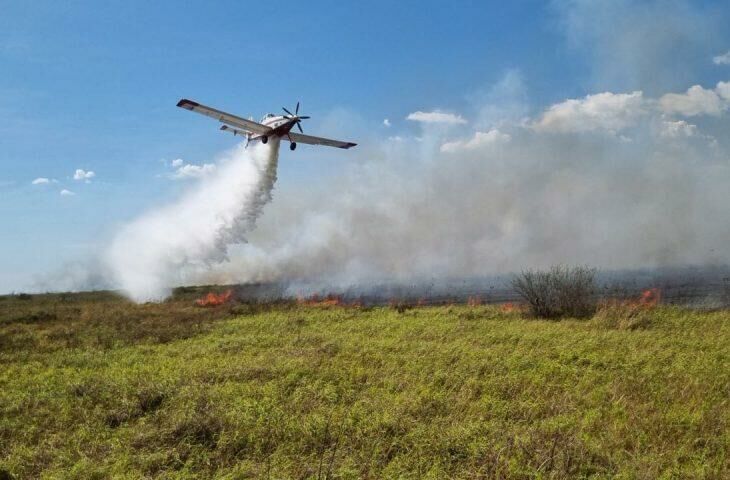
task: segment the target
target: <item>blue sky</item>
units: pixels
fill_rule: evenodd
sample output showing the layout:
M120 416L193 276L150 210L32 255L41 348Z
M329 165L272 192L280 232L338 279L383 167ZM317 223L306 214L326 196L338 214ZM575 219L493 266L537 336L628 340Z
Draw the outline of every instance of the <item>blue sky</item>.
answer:
M525 0L513 2L492 1L316 2L177 2L3 1L0 19L0 186L0 292L30 288L35 278L70 262L95 254L116 227L154 204L176 196L186 184L171 178L170 161L179 157L192 164L204 164L235 144L235 139L217 131L217 124L174 107L182 96L232 112L254 117L302 102L303 112L314 117L304 126L308 133L341 135L361 142L419 128L405 119L410 112L440 110L472 116L474 99L484 97L509 72L517 72L532 110L539 111L562 100L607 90L682 91L694 84L711 85L730 78L730 69L720 70L710 59L730 49L726 28L730 6L724 1L692 2L616 2L621 8L609 11L592 1L555 2ZM279 190L301 188L320 175L337 175L338 152L308 150L282 153ZM632 15L648 15L666 12L668 21L657 19L657 31L635 37L637 58L614 58L609 36L632 31ZM353 126L332 124L333 113L353 120ZM94 178L74 180L76 169L95 172ZM649 72L640 72L649 57L658 64ZM580 17L587 11L604 16L605 21ZM677 45L660 44L671 31ZM48 178L48 184L32 185L36 178ZM631 67L632 75L618 73Z

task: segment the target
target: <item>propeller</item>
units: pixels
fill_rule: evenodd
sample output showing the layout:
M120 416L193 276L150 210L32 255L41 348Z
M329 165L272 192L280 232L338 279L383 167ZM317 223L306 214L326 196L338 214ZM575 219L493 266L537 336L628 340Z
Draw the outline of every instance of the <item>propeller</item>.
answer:
M300 102L297 102L295 109L295 113L293 114L286 108L282 106L282 110L287 114L286 118L295 120L297 127L302 134L303 130L301 126L301 120L309 119L309 116L299 116L298 114L300 106Z

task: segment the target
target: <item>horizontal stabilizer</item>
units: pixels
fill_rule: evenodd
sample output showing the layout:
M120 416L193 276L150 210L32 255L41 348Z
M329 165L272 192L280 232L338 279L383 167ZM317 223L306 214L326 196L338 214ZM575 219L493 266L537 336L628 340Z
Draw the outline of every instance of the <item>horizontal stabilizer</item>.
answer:
M221 130L233 133L233 135L239 135L246 136L250 133L243 130L237 129L237 128L226 125L222 125L220 129Z

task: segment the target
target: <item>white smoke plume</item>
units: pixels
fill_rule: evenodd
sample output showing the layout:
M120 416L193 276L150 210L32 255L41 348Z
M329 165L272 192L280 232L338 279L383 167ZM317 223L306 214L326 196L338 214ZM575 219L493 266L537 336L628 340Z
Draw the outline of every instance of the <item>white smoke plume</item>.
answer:
M319 187L309 184L306 192L283 191L265 215L247 244L233 248L230 262L219 265L204 277L207 281L236 282L281 281L319 288L342 288L377 281L417 281L501 274L558 263L594 265L605 269L722 264L730 263L730 215L726 214L730 199L730 150L722 138L711 135L727 124L727 116L692 117L697 124L666 116L655 98L644 98L640 92L618 93L606 92L544 108L525 121L502 124L498 127L460 132L425 129L416 136L403 135L400 141L378 141L343 156L349 164L335 180ZM558 128L544 119L558 111L563 112Z
M170 287L188 282L218 262L226 260L228 244L245 242L245 237L254 227L264 205L270 201L276 177L279 147L279 141L272 141L265 145L257 145L246 149L240 145L220 162L215 171L202 180L179 200L165 206L151 210L122 228L116 235L104 257L116 283L135 301L159 301L170 294Z

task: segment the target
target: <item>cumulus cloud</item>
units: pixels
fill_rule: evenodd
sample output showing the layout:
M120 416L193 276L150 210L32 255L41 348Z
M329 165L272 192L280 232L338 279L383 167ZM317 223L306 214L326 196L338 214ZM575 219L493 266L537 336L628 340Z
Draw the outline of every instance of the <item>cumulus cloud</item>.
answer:
M50 184L50 179L45 177L38 177L31 182L33 186L34 185Z
M60 191L60 195L63 196L74 196L75 194L75 193L67 189L63 189Z
M729 51L725 53L724 54L713 57L713 63L717 65L730 65L730 51Z
M390 127L391 125L390 119L386 118L383 121L383 125L386 127Z
M187 163L181 158L177 158L165 163L172 167L173 171L169 176L170 178L178 180L202 178L212 173L216 170L216 165L212 163L207 163L200 165Z
M444 124L466 124L467 122L464 118L459 115L437 111L426 112L418 111L409 114L406 118L408 120L430 124L435 124L439 123Z
M474 136L467 140L460 140L443 143L440 148L441 152L451 153L468 150L478 150L492 145L509 142L511 139L511 135L503 133L496 129L493 129L487 132L475 132Z
M180 164L172 175L172 178L179 179L202 178L214 172L216 168L215 164L207 163L202 165L188 164Z
M73 179L77 181L85 181L86 183L90 183L91 179L95 177L95 172L91 171L86 171L83 169L76 169L74 175L73 174Z
M660 136L668 138L691 137L698 134L698 127L683 120L677 121L663 121L661 125Z
M689 88L686 93L682 94L670 93L663 96L659 99L660 108L666 113L671 114L680 114L686 116L711 115L716 116L720 115L726 106L716 91L703 88L699 84Z
M606 92L587 96L581 99L570 99L550 107L533 126L538 131L557 133L582 132L600 130L605 130L615 132L622 130L635 124L639 117L646 113L645 104L642 92L638 91L630 93L617 93Z
M725 100L730 102L730 82L719 82L716 87L716 91L720 97L721 97Z

